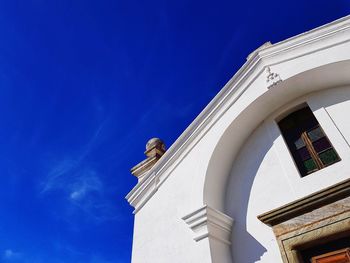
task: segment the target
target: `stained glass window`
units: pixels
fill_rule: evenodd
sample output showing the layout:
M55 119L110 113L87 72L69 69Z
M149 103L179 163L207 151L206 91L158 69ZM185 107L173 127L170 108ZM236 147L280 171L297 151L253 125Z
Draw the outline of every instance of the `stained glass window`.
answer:
M309 107L305 107L290 114L278 123L279 127L297 166L300 172L301 176L305 176L315 171L319 170L340 160L339 156L322 129Z

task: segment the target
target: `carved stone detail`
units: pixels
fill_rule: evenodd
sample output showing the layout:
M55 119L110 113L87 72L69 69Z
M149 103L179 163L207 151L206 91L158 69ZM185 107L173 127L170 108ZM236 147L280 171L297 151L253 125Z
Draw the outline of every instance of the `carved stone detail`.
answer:
M273 226L277 224L281 223L316 209L332 203L336 201L344 198L350 196L350 178L341 182L317 192L314 193L285 205L267 212L258 216L258 219L269 226Z
M270 67L266 67L266 71L265 69L267 76L266 80L267 86L268 90L269 89L274 86L281 82L282 82L282 80L279 74L271 72L271 71Z
M267 212L257 217L263 222L272 227L278 243L283 261L284 263L296 262L300 262L300 253L299 249L307 247L311 247L320 244L325 241L330 242L344 236L349 236L350 228L350 179L341 182L276 209Z
M164 154L166 150L165 145L161 139L157 138L153 138L147 142L145 154L147 158L143 161L138 164L131 169L131 173L135 176L140 180L144 178L143 177L155 164Z

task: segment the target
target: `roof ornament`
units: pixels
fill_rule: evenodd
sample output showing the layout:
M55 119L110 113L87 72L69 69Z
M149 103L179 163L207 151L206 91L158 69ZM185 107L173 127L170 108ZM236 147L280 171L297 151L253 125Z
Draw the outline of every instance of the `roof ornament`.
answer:
M147 141L145 154L147 158L135 166L131 169L131 173L135 176L136 176L140 181L143 177L155 164L163 155L165 153L166 149L164 142L161 139L157 138L152 138L148 142Z
M267 75L266 80L268 90L269 89L281 82L282 82L282 80L279 74L271 72L271 70L269 66L267 66L265 70L265 71Z

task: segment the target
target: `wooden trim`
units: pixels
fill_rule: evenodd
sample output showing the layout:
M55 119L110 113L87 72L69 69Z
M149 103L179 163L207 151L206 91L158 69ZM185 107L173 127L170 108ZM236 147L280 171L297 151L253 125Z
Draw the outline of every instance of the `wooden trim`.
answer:
M307 136L307 131L304 131L301 136L301 137L305 144L307 149L310 154L312 158L315 162L318 169L319 170L323 168L324 168L324 166L321 160L318 155L318 154L314 148L314 147L308 135ZM328 139L325 135L324 133L324 136ZM318 126L319 127L320 127L319 123Z
M350 196L350 179L341 182L305 197L292 202L280 207L267 212L258 216L258 219L269 226L273 226L280 223L308 212L344 198Z
M331 252L321 255L317 256L312 258L312 263L345 263L350 262L350 249L348 248L344 248L346 249L343 249Z

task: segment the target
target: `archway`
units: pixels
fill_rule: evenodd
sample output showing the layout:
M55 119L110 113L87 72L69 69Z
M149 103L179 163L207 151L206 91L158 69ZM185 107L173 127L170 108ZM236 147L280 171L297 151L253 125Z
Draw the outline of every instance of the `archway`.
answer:
M260 123L276 110L289 102L294 100L299 97L312 92L325 89L332 87L344 86L350 83L350 61L346 60L321 66L298 74L285 80L267 91L257 98L250 104L246 106L236 118L232 119L231 123L222 134L217 143L214 150L211 155L206 171L203 198L204 203L220 211L225 213L225 200L226 186L232 166L234 162L238 152L249 136Z

